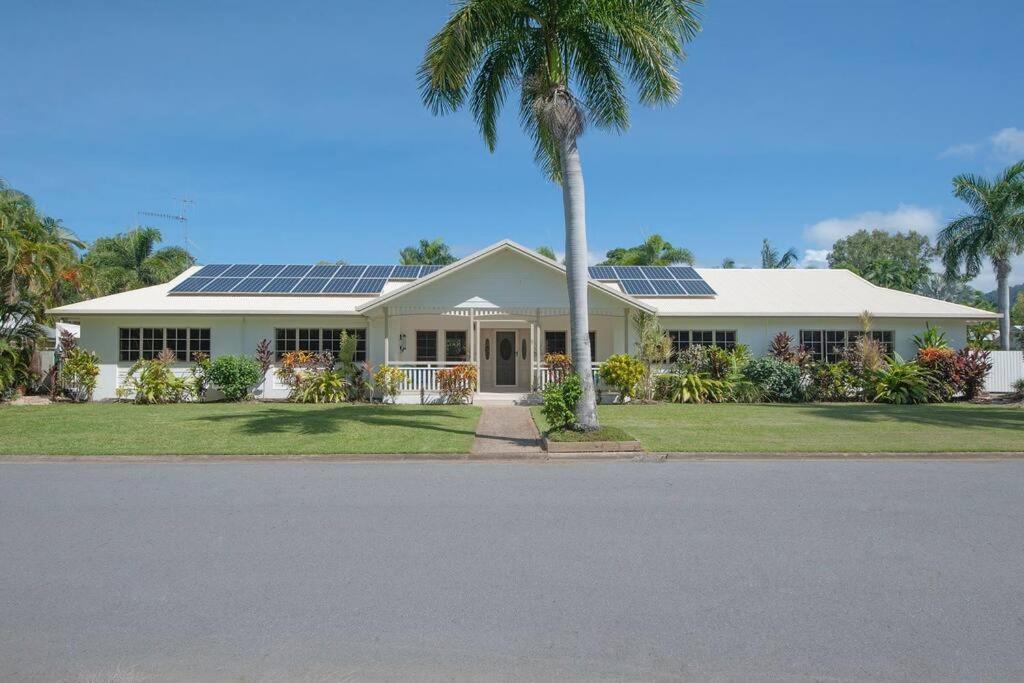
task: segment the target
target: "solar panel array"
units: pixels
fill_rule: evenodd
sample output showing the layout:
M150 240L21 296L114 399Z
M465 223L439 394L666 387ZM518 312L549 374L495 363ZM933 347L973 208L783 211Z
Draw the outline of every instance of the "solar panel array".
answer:
M285 295L368 295L381 293L386 283L417 280L441 268L435 265L295 265L215 264L204 267L172 289L170 294L228 294L239 295L262 294Z
M644 297L695 297L714 296L715 292L693 268L686 266L593 266L588 269L592 279L617 283L626 294Z

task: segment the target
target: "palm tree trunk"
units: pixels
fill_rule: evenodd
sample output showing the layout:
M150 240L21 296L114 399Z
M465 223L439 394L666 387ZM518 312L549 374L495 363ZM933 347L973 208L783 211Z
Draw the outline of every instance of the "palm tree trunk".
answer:
M565 223L566 255L565 259L567 275L570 319L571 352L576 371L580 378L582 389L582 396L575 409L578 425L585 430L597 430L599 426L596 410L596 394L591 368L591 352L589 336L588 274L584 184L580 159L576 141L572 136L566 135L561 143L560 156L562 174L563 202Z
M1000 346L1002 350L1010 350L1012 345L1011 332L1011 314L1009 285L1008 285L1010 269L1009 262L1001 261L996 264L998 309L1000 314L999 328L1000 332Z

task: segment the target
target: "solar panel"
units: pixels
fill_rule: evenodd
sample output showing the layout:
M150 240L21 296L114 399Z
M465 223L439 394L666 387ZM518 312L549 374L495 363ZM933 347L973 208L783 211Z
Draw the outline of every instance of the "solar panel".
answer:
M652 280L651 282L656 294L664 296L680 295L684 295L687 293L681 283L675 280Z
M644 279L643 270L638 266L616 266L615 269L617 276L620 280L629 279Z
M363 278L358 281L352 291L352 293L359 293L374 294L379 293L383 290L386 280L382 278Z
M199 291L213 281L215 278L192 276L175 286L170 293L190 293Z
M213 265L209 265L202 268L191 277L215 277L222 274L226 270L231 267L229 264L217 264Z
M288 265L278 275L278 277L289 278L301 278L313 267L308 265Z
M355 278L334 278L328 282L322 292L324 294L332 293L333 294L350 293L357 281Z
M210 284L209 284L201 290L204 293L215 293L228 292L235 286L241 282L243 278L237 277L220 277L212 280Z
M367 278L379 279L380 278L387 279L391 274L394 269L394 265L370 265L366 270L362 277Z
M397 265L389 278L393 280L402 279L416 279L419 275L421 267L420 265Z
M691 267L673 266L668 269L676 279L685 280L701 280L701 278L697 272Z
M640 279L623 279L620 282L624 290L631 295L651 295L655 294L655 289L649 281Z
M241 280L241 282L230 290L233 293L259 293L270 281L271 277L249 277Z
M661 266L641 266L642 271L647 278L653 280L668 280L675 279L674 277L667 267Z
M239 265L233 265L223 272L221 276L234 277L245 277L254 271L257 266L253 264L241 264Z
M248 276L253 277L265 277L269 278L278 275L285 266L281 265L260 265Z
M332 278L340 266L334 265L315 265L306 275L306 277L319 278Z
M702 280L684 280L680 282L688 295L697 296L714 295L715 291L705 282Z
M305 294L320 293L329 281L327 278L306 277L300 281L298 285L293 289L291 293L296 294L301 293Z
M439 265L423 265L419 277L423 277L429 274L437 271L445 266Z
M594 279L603 280L617 280L618 278L613 267L609 266L593 266L589 268L590 277Z
M264 293L288 293L299 283L299 278L291 277L278 277L271 280L268 284L262 291Z
M345 265L340 267L338 271L335 275L335 277L342 278L357 278L361 276L366 269L366 265Z

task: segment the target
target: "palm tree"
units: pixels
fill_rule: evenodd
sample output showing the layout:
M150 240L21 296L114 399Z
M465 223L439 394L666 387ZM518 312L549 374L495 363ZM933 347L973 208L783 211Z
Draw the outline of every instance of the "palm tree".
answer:
M722 260L721 268L726 269L736 269L736 263L734 259L730 257L727 257Z
M160 284L173 278L195 263L194 258L182 247L173 246L155 249L162 240L161 231L152 227L139 227L111 237L98 238L84 258L84 263L94 269L101 291L107 294Z
M600 265L641 265L664 266L679 264L693 265L695 261L693 253L689 249L675 247L659 235L654 234L639 245L633 247L612 249L606 253L606 260Z
M540 246L535 250L540 254L553 261L557 261L557 257L554 251L551 247L547 246Z
M768 240L764 238L761 251L762 269L785 269L792 268L799 258L797 251L793 248L791 248L781 255L777 250L773 248Z
M436 114L451 113L467 103L491 152L496 146L498 117L510 90L518 90L520 122L534 144L536 162L562 187L572 356L582 361L577 371L582 385L582 397L575 408L578 427L589 430L599 428L592 375L582 362L590 357L585 195L578 141L588 121L602 129L622 131L628 127L629 115L624 80L632 80L640 103L654 105L676 101L680 88L674 73L685 43L701 28L696 10L703 0L460 0L444 27L430 40L419 74L424 103Z
M1011 349L1010 305L1008 280L1011 269L1011 258L1024 252L1024 160L1004 170L998 177L992 180L969 174L960 175L953 179L953 195L968 205L971 212L952 221L940 232L937 244L948 274L953 277L963 268L965 275L971 279L980 273L985 257L991 261L996 274L998 307L1000 315L1000 343L1003 350Z
M404 248L400 251L401 264L406 265L447 265L456 261L456 257L452 255L448 246L442 239L429 240L421 239L418 246L411 246Z

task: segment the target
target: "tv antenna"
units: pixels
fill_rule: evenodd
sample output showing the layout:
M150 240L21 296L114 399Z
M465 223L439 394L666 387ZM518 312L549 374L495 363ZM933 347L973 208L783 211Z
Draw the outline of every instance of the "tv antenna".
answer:
M195 205L195 201L190 198L185 197L175 198L176 201L180 202L181 206L177 214L166 213L162 212L142 211L136 212L141 216L161 218L168 220L172 220L180 223L182 227L183 243L186 249L196 245L189 239L188 224L189 218L188 213L189 207Z

